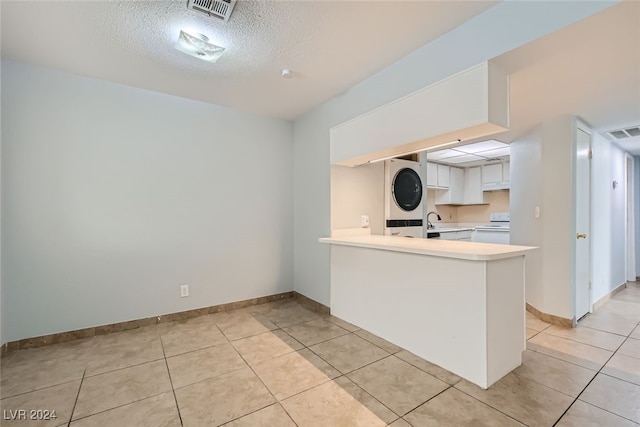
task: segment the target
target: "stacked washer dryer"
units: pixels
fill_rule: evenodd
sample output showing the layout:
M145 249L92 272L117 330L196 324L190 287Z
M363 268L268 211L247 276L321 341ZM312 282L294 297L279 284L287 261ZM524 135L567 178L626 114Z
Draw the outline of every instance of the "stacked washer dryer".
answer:
M423 237L423 210L422 206L423 192L422 181L420 177L421 164L417 162L398 159L385 160L385 226L384 231L385 235L389 235L409 237Z

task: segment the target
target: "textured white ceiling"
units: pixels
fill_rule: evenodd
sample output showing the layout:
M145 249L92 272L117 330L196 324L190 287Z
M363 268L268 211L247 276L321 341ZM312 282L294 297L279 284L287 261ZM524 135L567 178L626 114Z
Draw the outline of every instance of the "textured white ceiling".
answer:
M229 21L224 22L186 9L187 1L12 1L3 0L1 4L2 57L82 75L282 118L292 119L335 96L414 50L452 29L496 3L491 1L307 1L239 0ZM215 65L198 60L172 49L181 28L207 35L212 42L228 49ZM279 74L284 67L292 70L293 78L283 79Z
M64 71L277 117L292 119L335 96L496 3L486 1L309 1L239 0L230 20L226 23L186 9L187 1L16 1L0 0L2 57ZM640 1L628 0L492 60L508 72L511 78L511 130L495 137L508 143L544 120L562 114L578 115L600 132L640 124ZM215 43L228 49L216 64L199 61L173 49L180 29L206 34ZM626 150L640 154L640 141L634 138L623 145ZM283 67L293 70L292 79L283 79L279 74Z

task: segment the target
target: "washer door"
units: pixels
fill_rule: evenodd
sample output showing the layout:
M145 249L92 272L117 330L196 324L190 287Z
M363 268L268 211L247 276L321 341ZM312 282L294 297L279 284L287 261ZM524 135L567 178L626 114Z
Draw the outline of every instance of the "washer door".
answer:
M397 172L393 180L392 189L395 203L404 211L413 211L420 205L423 192L421 180L416 171L410 168L403 168Z

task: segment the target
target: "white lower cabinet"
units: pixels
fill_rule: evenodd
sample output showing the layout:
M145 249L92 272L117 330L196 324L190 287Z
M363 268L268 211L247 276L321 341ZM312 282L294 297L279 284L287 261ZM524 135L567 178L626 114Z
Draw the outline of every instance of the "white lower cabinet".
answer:
M463 230L461 231L456 231L440 232L440 240L456 240L471 241L472 237L472 230Z

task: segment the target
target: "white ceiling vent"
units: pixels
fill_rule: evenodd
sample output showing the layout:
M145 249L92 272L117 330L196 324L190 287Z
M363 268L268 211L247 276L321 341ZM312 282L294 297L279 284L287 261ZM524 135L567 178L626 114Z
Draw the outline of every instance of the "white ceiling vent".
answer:
M622 129L614 130L606 132L609 137L614 141L624 140L623 139L636 137L640 136L640 126L635 126Z
M203 13L209 16L218 18L227 22L233 10L237 0L188 0L188 9Z

